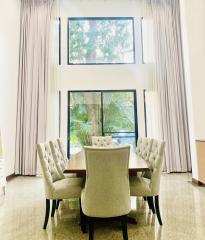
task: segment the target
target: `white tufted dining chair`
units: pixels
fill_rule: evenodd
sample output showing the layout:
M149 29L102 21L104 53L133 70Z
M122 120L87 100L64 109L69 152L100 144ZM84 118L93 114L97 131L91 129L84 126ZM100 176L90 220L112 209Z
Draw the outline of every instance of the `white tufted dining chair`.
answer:
M42 172L44 184L46 200L46 211L43 229L46 229L49 217L50 211L50 200L53 200L52 210L51 215L51 217L54 217L55 212L56 208L56 201L59 199L80 198L83 185L83 179L79 178L64 178L62 179L56 167L51 151L49 144L50 143L40 143L38 144L37 145L37 150L40 161L40 164Z
M59 147L60 150L62 155L63 155L64 159L68 159L67 158L66 150L64 149L66 149L63 142L59 137L57 140Z
M159 199L160 181L163 164L164 150L165 146L165 142L160 142L156 140L153 140L151 150L148 161L149 161L150 171L150 179L146 178L142 176L141 177L137 176L130 177L130 188L131 196L138 196L147 197L148 203L153 212L154 214L156 209L156 211L157 217L160 225L162 225L162 222L160 214L159 203ZM153 196L155 199L154 203L153 201Z
M66 166L68 162L68 160L61 141L62 140L58 139L54 141L49 141L50 146L53 156L53 158L60 176L62 177L60 178L76 177L76 174L72 173L66 174L63 173L66 168ZM60 146L59 144L60 141ZM61 145L61 149L60 147Z
M85 152L86 164L86 180L85 187L82 192L81 196L81 200L82 210L86 217L88 221L89 225L89 240L92 240L94 235L93 220L95 218L105 218L118 217L122 224L123 236L124 240L128 240L127 231L127 215L130 211L131 207L130 198L130 193L128 173L129 156L130 152L130 146L123 146L125 147L106 148L88 147L84 147Z
M136 150L136 154L141 157L145 160L148 161L151 150L153 139L147 138L138 138Z
M136 154L144 159L148 164L149 166L149 158L151 151L153 140L154 139L148 138L138 138L136 150ZM142 176L149 179L151 178L150 171L146 171L142 173Z
M111 147L112 145L112 136L92 136L92 146L99 147Z

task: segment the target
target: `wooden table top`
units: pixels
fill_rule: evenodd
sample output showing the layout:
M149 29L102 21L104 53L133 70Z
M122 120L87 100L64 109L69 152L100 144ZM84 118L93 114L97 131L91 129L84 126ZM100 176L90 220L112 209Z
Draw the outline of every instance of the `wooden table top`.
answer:
M65 170L64 169L64 173L76 173L84 175L86 174L86 166L84 152L82 152L74 157L68 161L68 164ZM136 175L136 172L141 172L150 170L146 161L138 156L133 152L130 153L129 166L129 175Z

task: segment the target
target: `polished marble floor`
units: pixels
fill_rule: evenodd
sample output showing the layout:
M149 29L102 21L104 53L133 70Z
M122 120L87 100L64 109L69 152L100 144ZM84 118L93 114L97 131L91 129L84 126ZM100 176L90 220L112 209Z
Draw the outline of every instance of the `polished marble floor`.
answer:
M6 197L0 196L0 240L71 240L81 240L88 239L88 234L82 234L80 230L79 221L78 201L74 200L64 201L61 205L54 219L50 220L48 225L47 230L42 230L42 226L44 218L44 210L45 204L44 200L42 179L39 177L16 177L7 184ZM199 187L191 184L191 174L163 174L161 184L160 204L163 223L162 227L159 226L156 216L150 213L146 203L143 199L132 198L132 208L137 210L131 212L136 218L139 224L128 224L128 234L130 240L205 240L205 187ZM116 222L110 223L97 223L95 227L95 240L115 240L122 239L120 224Z

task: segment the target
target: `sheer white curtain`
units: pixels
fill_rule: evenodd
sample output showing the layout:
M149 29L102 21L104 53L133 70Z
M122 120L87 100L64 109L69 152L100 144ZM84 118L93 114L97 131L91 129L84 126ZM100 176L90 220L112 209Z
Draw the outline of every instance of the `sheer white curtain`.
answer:
M56 7L55 0L21 0L20 39L19 66L18 89L17 104L16 145L15 174L31 175L35 175L37 170L36 149L36 143L46 140L47 111L48 89L51 74L50 53L51 42L50 39L51 23L54 16L55 8Z
M189 141L188 119L186 98L185 83L182 52L180 21L180 11L179 0L144 0L144 8L149 9L149 13L153 20L155 49L155 75L153 79L153 91L147 94L148 115L150 115L149 120L148 132L151 137L157 135L156 128L158 128L159 133L158 135L166 141L165 162L165 170L168 172L185 172L191 170L191 161Z

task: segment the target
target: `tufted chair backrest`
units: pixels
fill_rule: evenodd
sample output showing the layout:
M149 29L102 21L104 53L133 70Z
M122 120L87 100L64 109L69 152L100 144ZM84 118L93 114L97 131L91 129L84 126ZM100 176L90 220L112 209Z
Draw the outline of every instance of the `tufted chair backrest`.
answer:
M41 168L43 176L45 188L46 196L48 199L52 198L52 194L54 190L53 182L57 181L57 180L61 179L61 177L58 172L54 161L50 147L48 143L40 143L38 144L37 145L37 151L39 156Z
M62 140L59 138L58 137L57 141L61 152L63 156L66 160L68 160L67 157L66 150L64 149L66 149L64 144Z
M98 147L84 147L85 151L86 167L86 180L84 194L84 201L82 207L84 212L87 216L96 217L109 217L120 216L126 214L130 211L130 191L128 173L129 156L130 152L130 146L106 148Z
M153 139L147 138L138 138L136 150L137 155L144 159L144 160L148 161L150 155Z
M151 173L151 178L150 185L151 191L153 195L159 195L160 183L161 174L163 166L163 160L164 156L165 142L163 141L161 142L153 139L153 141L150 155L148 160L150 165Z
M112 145L112 136L92 136L92 146L99 147L111 147Z
M49 142L51 150L53 155L54 161L56 165L56 167L62 179L66 177L64 175L63 172L65 170L67 161L67 157L65 158L61 151L57 140L53 141L51 141Z

